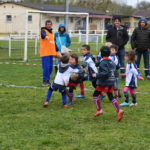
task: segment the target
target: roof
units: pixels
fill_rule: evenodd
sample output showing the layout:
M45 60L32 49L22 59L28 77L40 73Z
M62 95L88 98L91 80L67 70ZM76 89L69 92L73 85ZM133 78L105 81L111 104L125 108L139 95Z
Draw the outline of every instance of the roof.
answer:
M134 16L141 17L150 18L150 10L137 10L134 14Z
M65 11L65 9L64 5L59 5L43 4L34 4L19 2L4 2L0 4L9 3L13 3L17 5L21 5L22 6L31 8L40 10L41 11ZM96 11L88 9L75 6L70 6L69 10L72 12L83 12L88 13L92 15L94 14L95 15L105 15L105 13L103 12Z

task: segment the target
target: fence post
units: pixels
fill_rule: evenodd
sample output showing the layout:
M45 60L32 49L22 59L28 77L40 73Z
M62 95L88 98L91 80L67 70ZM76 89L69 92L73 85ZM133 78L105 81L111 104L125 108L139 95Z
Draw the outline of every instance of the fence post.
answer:
M11 34L9 37L9 57L11 57Z

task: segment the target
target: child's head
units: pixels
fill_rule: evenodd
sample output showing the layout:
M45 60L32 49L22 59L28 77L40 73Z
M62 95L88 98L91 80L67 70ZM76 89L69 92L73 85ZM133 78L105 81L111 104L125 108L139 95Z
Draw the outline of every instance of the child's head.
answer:
M135 62L136 60L136 58L135 51L131 50L132 51L127 51L125 54L125 60L128 62Z
M82 45L81 50L83 55L85 55L89 53L90 53L90 46L88 45Z
M112 55L117 53L118 51L118 46L114 44L112 44L110 48L111 54Z
M74 65L78 64L78 55L76 54L71 54L69 59L69 63L72 65Z
M67 54L65 54L61 57L60 61L64 64L68 64L69 62L69 57L71 57Z
M111 42L107 42L106 41L105 46L111 47L112 45L112 43Z
M102 58L105 57L109 57L110 55L110 48L107 46L102 46L101 49L100 48Z

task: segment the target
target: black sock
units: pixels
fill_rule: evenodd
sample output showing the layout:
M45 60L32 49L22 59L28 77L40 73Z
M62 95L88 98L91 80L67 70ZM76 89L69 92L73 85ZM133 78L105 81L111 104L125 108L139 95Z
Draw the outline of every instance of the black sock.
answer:
M132 98L132 103L136 104L134 103L136 103L136 95L135 94L131 94Z
M129 103L127 102L129 102L129 97L128 92L124 92L125 102Z

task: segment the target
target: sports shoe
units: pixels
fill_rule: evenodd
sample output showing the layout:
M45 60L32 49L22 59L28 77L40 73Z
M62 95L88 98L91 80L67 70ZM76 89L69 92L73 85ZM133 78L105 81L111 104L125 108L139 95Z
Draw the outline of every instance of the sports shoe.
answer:
M129 106L129 103L125 102L124 101L121 105L120 103L120 106Z
M50 87L50 83L47 79L46 81L43 81L42 86L48 87L49 85Z
M66 105L63 105L64 108L68 108L69 106L65 104Z
M69 106L74 104L72 103L74 102L70 102L66 105L70 105Z
M99 116L103 114L102 110L98 111L94 114L95 117Z
M79 94L74 98L85 98L85 96L80 94Z
M132 107L133 106L137 106L137 103L132 103L128 106Z
M47 102L44 102L43 107L48 107L49 103L50 102L45 101Z
M119 109L121 110L118 112L117 120L120 121L121 121L122 117L123 119L124 110Z
M146 77L149 81L150 79L150 75L147 75Z

